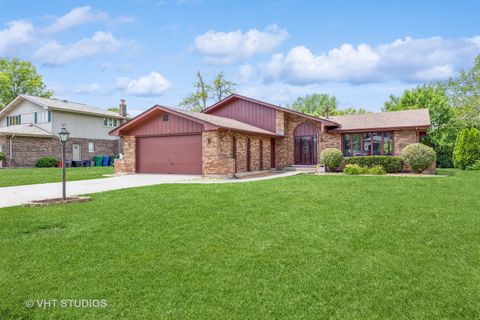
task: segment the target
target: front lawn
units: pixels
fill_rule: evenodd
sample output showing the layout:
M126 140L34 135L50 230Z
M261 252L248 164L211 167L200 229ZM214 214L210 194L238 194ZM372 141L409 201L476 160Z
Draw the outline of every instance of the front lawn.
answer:
M480 312L480 172L462 172L455 170L438 170L449 177L428 178L341 176L299 176L249 183L160 185L95 194L91 202L50 207L28 208L19 207L0 209L0 319L256 319L479 319ZM106 299L107 308L27 308L24 304L27 299Z
M61 182L62 172L61 168L17 168L15 169L0 169L0 187L34 184L42 183L57 182ZM102 167L87 167L67 168L67 180L70 181L103 178L103 174L114 174L113 167Z

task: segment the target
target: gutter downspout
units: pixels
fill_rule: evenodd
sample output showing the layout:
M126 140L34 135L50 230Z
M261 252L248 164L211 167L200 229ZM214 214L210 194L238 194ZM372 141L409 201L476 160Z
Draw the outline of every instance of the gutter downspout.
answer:
M9 149L9 160L10 158L9 165L11 167L13 167L13 139L15 136L15 134L12 134L12 136L10 136Z

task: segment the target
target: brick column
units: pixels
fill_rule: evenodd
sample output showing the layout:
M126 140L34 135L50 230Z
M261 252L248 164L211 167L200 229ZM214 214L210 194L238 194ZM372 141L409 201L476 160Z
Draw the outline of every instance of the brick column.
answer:
M124 136L120 138L123 140L123 160L115 160L115 174L117 175L136 174L136 136Z

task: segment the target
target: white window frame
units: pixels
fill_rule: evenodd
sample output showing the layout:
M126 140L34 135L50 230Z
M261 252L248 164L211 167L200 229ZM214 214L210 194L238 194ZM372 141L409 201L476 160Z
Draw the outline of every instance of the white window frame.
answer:
M88 142L88 152L90 153L94 153L95 151L95 143L93 142Z

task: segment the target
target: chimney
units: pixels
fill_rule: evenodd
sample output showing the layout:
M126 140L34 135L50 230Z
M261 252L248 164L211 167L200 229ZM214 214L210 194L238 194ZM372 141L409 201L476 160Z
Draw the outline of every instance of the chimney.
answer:
M125 100L126 99L122 99L120 100L119 109L119 114L124 117L128 116L127 115L127 106Z

